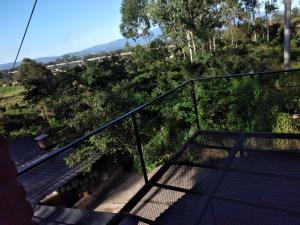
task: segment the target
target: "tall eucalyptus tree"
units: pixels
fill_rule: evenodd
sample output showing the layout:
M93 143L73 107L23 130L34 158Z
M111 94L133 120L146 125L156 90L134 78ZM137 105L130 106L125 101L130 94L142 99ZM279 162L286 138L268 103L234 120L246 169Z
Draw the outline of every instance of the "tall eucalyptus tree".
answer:
M291 0L284 0L284 65L284 69L290 69L291 67L291 27Z
M147 0L124 0L122 1L121 10L122 17L121 20L120 29L123 36L127 38L131 38L135 39L141 37L145 39L147 41L151 35L150 31L151 25L150 19L148 15L147 14Z

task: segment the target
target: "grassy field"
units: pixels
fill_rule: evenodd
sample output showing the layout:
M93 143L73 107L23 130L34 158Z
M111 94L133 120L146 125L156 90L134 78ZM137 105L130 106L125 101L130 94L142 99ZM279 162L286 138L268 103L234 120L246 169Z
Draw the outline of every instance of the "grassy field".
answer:
M0 91L1 97L3 92L5 89L4 97L9 97L11 96L20 94L24 90L23 87L19 86L7 86L9 87L4 88L6 87L0 87Z
M18 103L22 103L23 99L23 94L24 88L20 86L9 86L7 87L0 87L0 94L1 98L4 90L5 91L3 97L3 101L2 99L1 105L10 105Z

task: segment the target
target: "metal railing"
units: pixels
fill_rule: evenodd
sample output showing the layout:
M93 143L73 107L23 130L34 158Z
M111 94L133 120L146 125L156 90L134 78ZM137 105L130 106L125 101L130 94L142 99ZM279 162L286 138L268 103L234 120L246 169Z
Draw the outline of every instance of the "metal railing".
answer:
M57 149L50 152L42 158L39 159L28 165L23 167L18 170L18 176L23 174L27 172L57 155L71 148L75 147L84 141L93 136L101 132L110 127L120 123L126 119L131 118L134 130L137 151L139 155L140 162L145 182L148 183L148 178L144 160L139 130L137 125L136 118L136 114L138 113L146 107L153 104L165 99L166 97L180 89L189 85L191 85L191 98L193 106L193 110L195 115L195 123L198 131L200 130L200 126L198 109L197 104L197 99L195 91L195 82L198 81L216 80L221 79L236 78L258 76L266 76L270 75L287 73L296 72L300 72L300 69L294 69L292 70L285 70L264 72L252 73L239 74L223 76L209 77L205 77L192 79L185 82L173 89L155 98L154 98L147 102L124 113L120 116L102 125L90 132L62 147Z

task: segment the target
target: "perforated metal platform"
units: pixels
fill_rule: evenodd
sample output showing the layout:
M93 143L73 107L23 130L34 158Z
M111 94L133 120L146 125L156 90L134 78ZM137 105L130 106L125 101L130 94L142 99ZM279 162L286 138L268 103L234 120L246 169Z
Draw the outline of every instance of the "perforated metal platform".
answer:
M300 134L243 133L235 132L214 132L200 131L182 147L178 153L157 172L144 187L113 219L109 224L120 224L124 225L143 224L182 225L266 225L274 224L279 225L295 225L300 224Z

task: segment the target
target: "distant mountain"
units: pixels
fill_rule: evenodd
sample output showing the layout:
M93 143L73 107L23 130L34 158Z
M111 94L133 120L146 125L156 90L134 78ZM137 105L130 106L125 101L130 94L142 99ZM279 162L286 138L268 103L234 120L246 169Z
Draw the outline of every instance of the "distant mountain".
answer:
M69 53L70 56L74 56L81 57L90 54L92 54L104 52L109 52L117 50L122 49L124 48L127 42L127 40L125 39L120 39L104 44L97 45L83 50L77 52ZM140 39L136 42L132 40L128 40L128 42L130 46L134 46L137 44L141 44L141 45L145 44L143 39Z
M143 45L145 44L145 40L141 38L135 41L131 39L128 40L123 38L124 39L120 39L107 43L98 45L90 47L91 48L84 49L80 51L69 53L65 53L71 56L75 56L80 57L90 54L109 52L121 49L123 49L128 41L128 42L130 46L134 46L137 44ZM34 59L36 61L42 63L48 63L62 57L63 55L59 56L45 57L42 57ZM159 37L162 33L160 29L159 28L155 28L150 31L153 33L153 39ZM8 63L6 64L0 64L0 70L8 70L12 68L13 64L14 63ZM21 61L20 61L16 63L17 68L21 63Z

